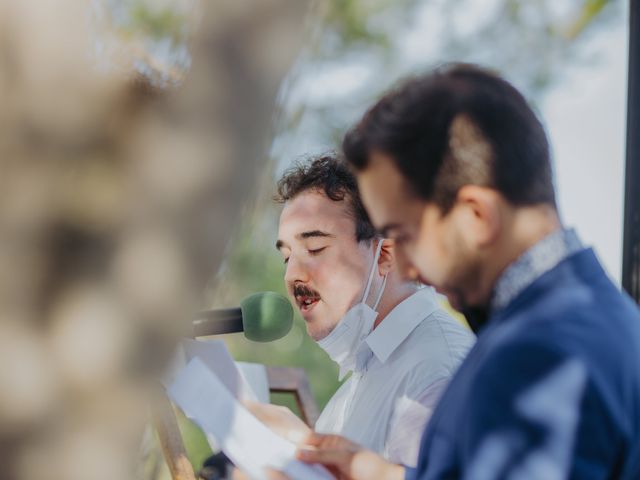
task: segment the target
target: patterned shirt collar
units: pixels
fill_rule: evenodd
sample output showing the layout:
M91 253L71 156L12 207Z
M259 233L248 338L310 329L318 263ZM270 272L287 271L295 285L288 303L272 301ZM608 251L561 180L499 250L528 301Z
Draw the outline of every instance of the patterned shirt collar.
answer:
M542 275L553 268L566 258L583 249L583 245L574 229L559 229L544 238L525 252L502 273L496 284L491 303L491 310L496 311L505 307L520 293Z

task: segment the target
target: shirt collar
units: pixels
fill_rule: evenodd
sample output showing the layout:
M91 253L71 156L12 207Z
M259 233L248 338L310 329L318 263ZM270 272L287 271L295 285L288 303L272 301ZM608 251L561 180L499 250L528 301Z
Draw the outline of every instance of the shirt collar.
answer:
M420 323L440 307L432 287L424 287L413 294L397 305L371 333L366 337L365 342L381 363L385 362L398 347Z
M553 268L566 258L584 248L574 229L560 229L545 237L525 252L502 273L496 284L491 302L491 310L495 311L505 307L520 293L542 275Z

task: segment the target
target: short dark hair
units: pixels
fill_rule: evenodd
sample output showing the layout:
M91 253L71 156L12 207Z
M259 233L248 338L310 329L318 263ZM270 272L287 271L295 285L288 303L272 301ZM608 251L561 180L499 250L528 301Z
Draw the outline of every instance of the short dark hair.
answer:
M348 201L350 213L354 219L356 240L359 242L372 240L376 236L376 232L362 203L358 190L356 178L344 161L340 159L333 153L326 153L319 156L309 158L304 161L297 162L283 174L277 184L277 193L274 198L277 202L282 203L292 199L298 195L309 190L316 190L322 192L330 199L334 201Z
M343 142L343 152L348 162L357 170L366 169L371 152L376 151L389 155L415 194L424 200L434 202L446 214L454 204L459 189L467 183L495 188L512 204L518 206L544 203L556 207L549 147L544 128L522 95L509 83L494 73L474 65L457 63L446 65L424 75L407 80L381 98L346 135Z

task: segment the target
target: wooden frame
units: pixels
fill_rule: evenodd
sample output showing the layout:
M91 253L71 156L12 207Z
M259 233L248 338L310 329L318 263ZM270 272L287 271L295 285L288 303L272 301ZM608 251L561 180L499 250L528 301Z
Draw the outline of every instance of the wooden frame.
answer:
M267 373L269 388L272 393L289 393L293 394L304 421L309 427L313 428L319 416L319 411L311 390L305 371L301 368L267 366Z

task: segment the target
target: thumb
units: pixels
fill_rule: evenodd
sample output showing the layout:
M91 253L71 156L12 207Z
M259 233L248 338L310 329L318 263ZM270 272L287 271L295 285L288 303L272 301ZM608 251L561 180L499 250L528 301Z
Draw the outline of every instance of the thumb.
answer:
M297 451L296 457L300 460L306 463L318 463L329 466L334 466L344 473L348 473L348 469L353 453L343 449L323 449L319 450L303 448Z

